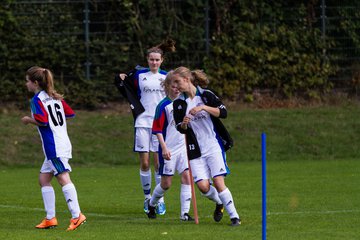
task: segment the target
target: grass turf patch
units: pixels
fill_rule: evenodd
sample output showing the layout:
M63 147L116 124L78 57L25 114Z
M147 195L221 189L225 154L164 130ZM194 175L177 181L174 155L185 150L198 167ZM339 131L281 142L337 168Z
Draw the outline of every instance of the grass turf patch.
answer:
M112 168L74 168L72 178L77 188L82 211L87 215L88 222L72 233L64 232L69 223L70 216L60 188L54 180L53 185L55 186L59 226L54 230L40 230L33 228L44 216L41 194L37 182L38 169L33 168L23 169L5 169L0 172L1 190L0 213L0 238L19 239L150 239L182 239L186 238L197 239L261 239L261 164L257 162L234 162L229 164L232 172L227 178L226 182L232 193L243 224L239 227L229 227L229 216L225 213L221 223L215 223L212 218L214 204L200 195L196 190L200 224L181 222L179 218L180 207L179 198L180 178L175 176L172 187L165 195L168 213L153 220L148 220L142 209L143 199L138 177L138 166L124 166ZM268 162L268 239L355 239L359 236L358 221L360 215L359 190L360 180L358 170L360 166L359 161L345 159L340 161L329 160L317 161L293 161L289 162L273 161Z

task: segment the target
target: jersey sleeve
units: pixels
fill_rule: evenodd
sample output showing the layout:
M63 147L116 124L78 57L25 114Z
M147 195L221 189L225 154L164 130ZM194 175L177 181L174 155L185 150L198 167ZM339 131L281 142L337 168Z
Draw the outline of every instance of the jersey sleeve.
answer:
M214 93L209 90L206 90L204 95L206 98L207 102L204 103L207 105L213 107L219 108L220 111L219 118L226 118L227 116L227 110L225 106L222 102ZM203 97L202 99L204 100Z
M40 124L45 126L49 124L48 119L48 114L44 107L43 103L41 101L38 97L33 97L30 103L31 107L31 111L33 115L33 118Z
M63 105L65 116L67 118L71 118L75 117L75 114L72 108L63 100L61 100L62 105Z
M152 132L153 134L162 133L163 131L164 126L165 122L166 115L165 112L165 108L164 104L161 103L163 102L160 102L157 107L155 113L154 119L153 121Z
M139 74L143 72L141 71L136 71L136 72L133 77L132 82L134 90L134 91L136 94L139 100L140 98L141 100L141 91L139 85Z
M176 128L180 133L184 134L188 131L189 127L185 130L181 128L181 124L186 114L187 106L187 104L185 100L178 98L173 103L173 115L175 123Z

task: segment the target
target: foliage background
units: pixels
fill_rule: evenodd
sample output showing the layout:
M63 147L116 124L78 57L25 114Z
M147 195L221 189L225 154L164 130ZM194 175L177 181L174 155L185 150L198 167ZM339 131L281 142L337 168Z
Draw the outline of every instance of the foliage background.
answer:
M340 3L334 0L271 1L265 0L177 0L121 0L53 0L5 0L0 3L0 102L16 102L19 107L27 106L27 94L24 85L24 73L31 65L38 65L50 68L56 76L57 87L74 107L94 108L100 104L119 99L119 95L114 88L112 82L115 73L129 71L137 64L146 65L145 56L146 49L158 44L167 37L171 37L177 41L177 53L166 56L163 68L168 70L181 65L203 69L208 73L211 80L210 87L224 97L239 100L253 101L257 93L265 90L277 98L290 98L296 96L319 99L324 94L335 88L344 88L349 92L357 92L360 85L360 38L358 33L360 28L360 2L356 0L345 0Z

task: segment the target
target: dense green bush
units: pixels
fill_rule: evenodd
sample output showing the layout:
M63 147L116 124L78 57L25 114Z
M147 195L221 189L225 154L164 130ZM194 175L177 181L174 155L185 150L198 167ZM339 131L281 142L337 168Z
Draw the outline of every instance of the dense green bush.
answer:
M167 70L183 65L192 68L204 68L211 78L211 87L224 96L236 98L243 92L247 100L251 101L253 91L259 89L271 89L275 96L290 97L299 94L310 97L316 97L332 88L329 78L339 74L338 70L352 67L353 75L357 76L356 68L359 64L359 59L351 57L354 52L334 51L351 47L358 54L360 42L358 32L360 28L359 14L360 2L353 0L346 0L342 9L330 7L337 1L327 0L327 16L342 17L340 22L327 30L333 36L350 39L346 46L334 38L324 37L320 29L320 1L312 1L222 0L194 1L190 0L170 1L151 0L63 1L23 1L5 0L0 3L0 90L1 102L12 101L23 102L27 95L24 85L24 73L29 66L38 65L50 68L56 76L56 88L66 96L68 101L78 107L92 108L103 102L118 100L120 96L112 84L114 74L120 71L129 71L137 64L146 65L145 56L146 49L159 43L169 36L177 41L177 53L166 56L163 67ZM85 5L87 1L89 9L89 35L85 34ZM340 57L348 60L340 63Z
M244 92L247 100L252 101L252 92L257 89L271 89L276 96L291 97L300 93L304 96L318 97L319 93L328 91L331 87L328 77L335 72L336 68L327 59L325 52L333 43L329 41L324 41L319 30L307 25L306 21L300 21L292 26L284 23L279 16L274 23L256 21L262 17L246 11L242 11L240 16L233 14L229 15L231 27L213 36L213 42L212 53L206 61L206 70L211 76L213 81L212 88L221 94L232 98L239 95L239 92ZM301 20L306 18L303 5L295 14ZM254 21L239 21L238 18L243 19L249 18ZM271 5L266 7L271 9Z

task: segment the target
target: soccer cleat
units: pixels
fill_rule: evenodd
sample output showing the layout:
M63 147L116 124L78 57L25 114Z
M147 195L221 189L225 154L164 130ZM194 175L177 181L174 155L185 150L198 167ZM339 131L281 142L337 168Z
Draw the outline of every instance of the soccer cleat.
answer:
M184 213L180 218L180 220L185 221L194 221L194 220L188 213Z
M58 224L56 217L53 217L53 218L49 220L45 218L43 219L41 223L35 226L36 228L41 229L48 229L56 227Z
M147 203L148 210L147 215L149 219L155 219L156 217L156 207L150 205L150 200L148 200Z
M216 204L216 209L215 209L213 217L215 222L220 222L223 216L224 208L223 204Z
M160 215L164 215L166 212L166 207L165 202L159 202L156 208L156 213Z
M148 201L150 201L150 199L145 199L144 202L144 212L147 214L149 212L148 205Z
M74 218L70 219L70 224L67 230L68 231L76 230L79 226L86 222L86 216L81 213L80 213L78 218Z
M231 218L231 226L239 226L241 224L241 220L238 218Z

